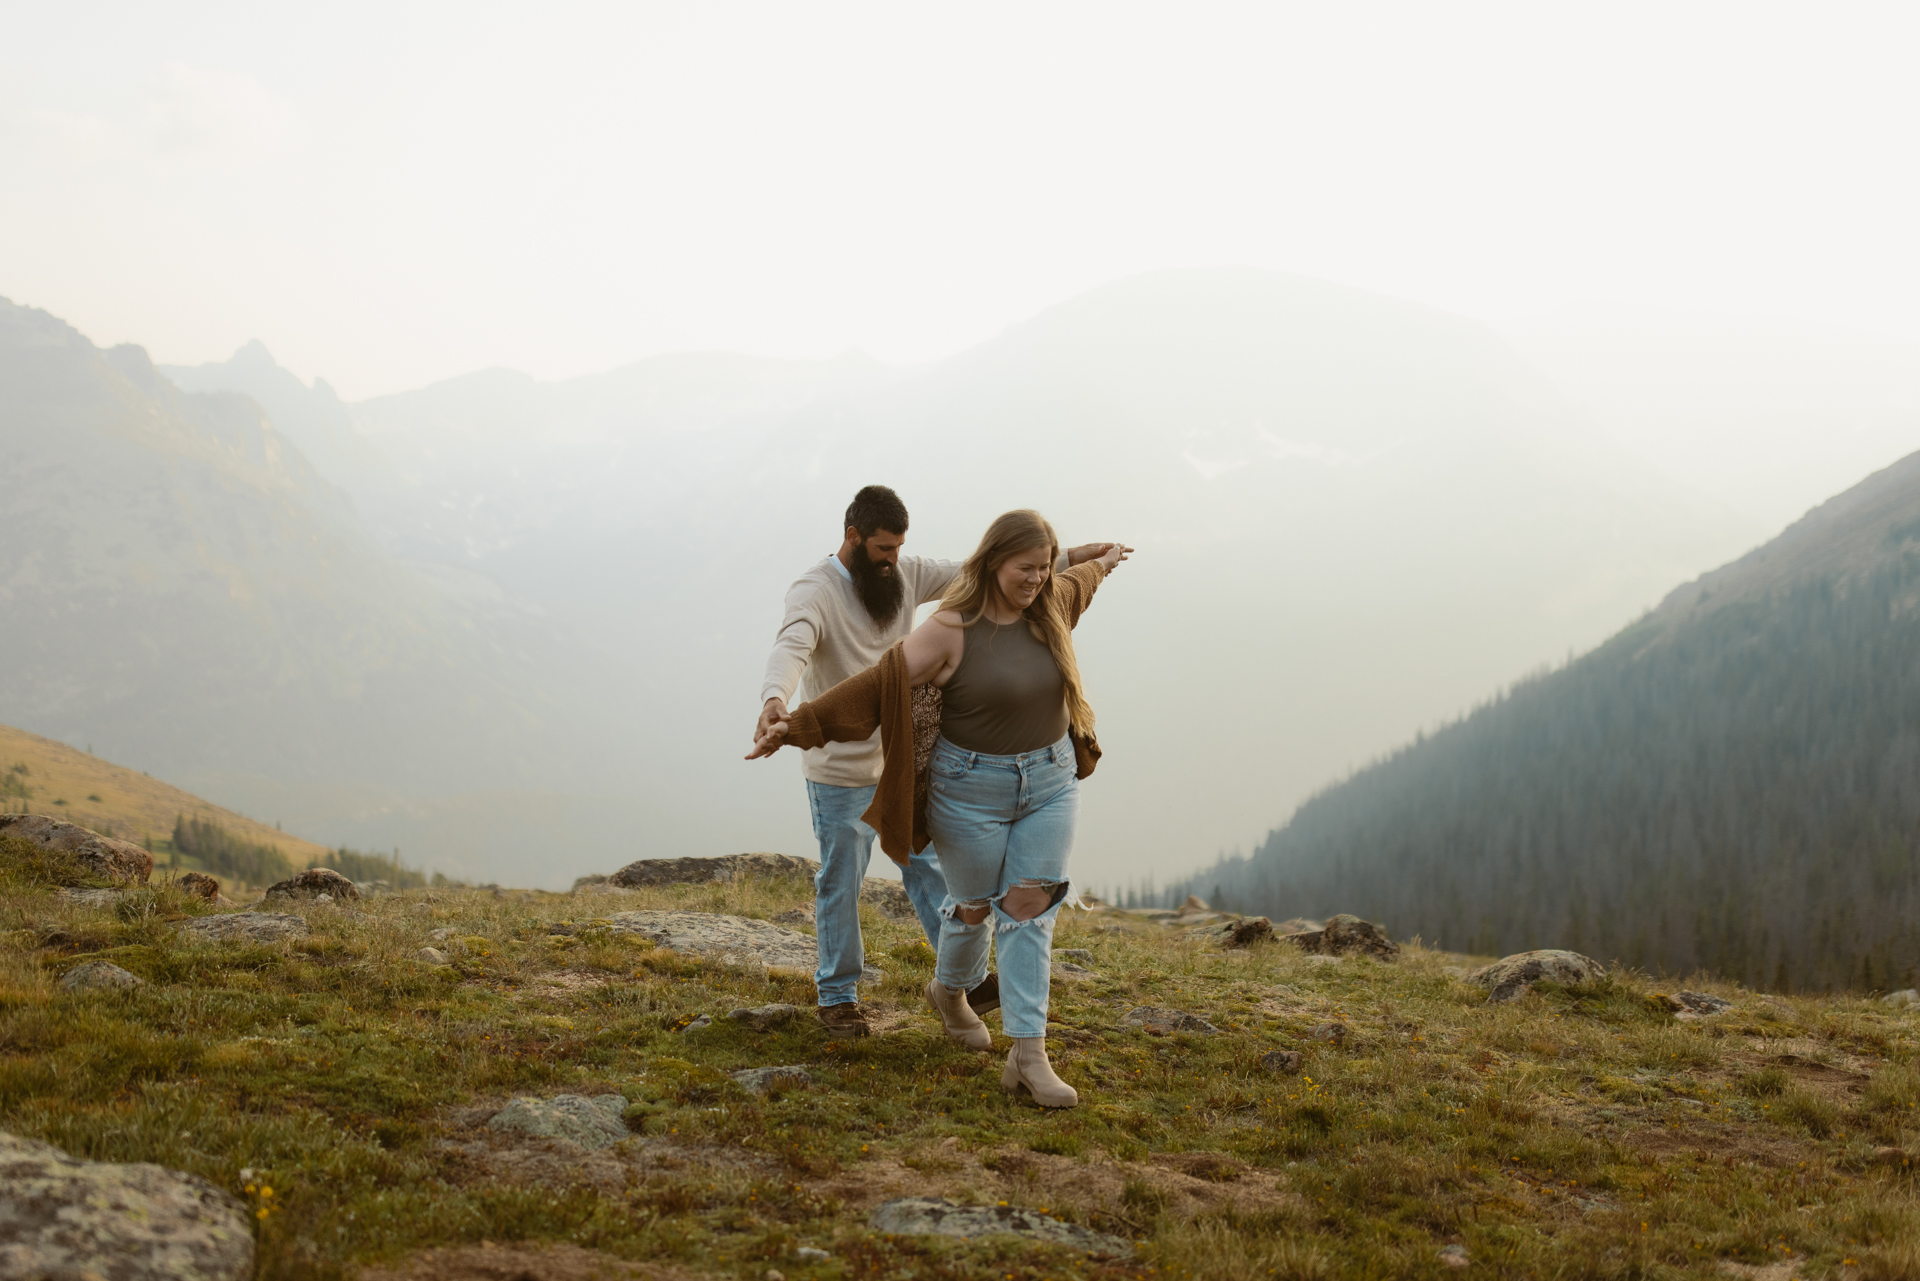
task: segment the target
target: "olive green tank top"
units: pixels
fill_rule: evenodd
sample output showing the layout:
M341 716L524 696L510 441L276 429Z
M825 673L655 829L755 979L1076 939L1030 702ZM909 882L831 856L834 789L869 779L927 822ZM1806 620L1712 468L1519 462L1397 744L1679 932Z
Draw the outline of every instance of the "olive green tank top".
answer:
M941 734L961 749L993 755L1016 755L1056 744L1067 732L1070 720L1065 700L1064 680L1051 653L1025 620L1002 627L985 620L965 629L963 659L942 690Z

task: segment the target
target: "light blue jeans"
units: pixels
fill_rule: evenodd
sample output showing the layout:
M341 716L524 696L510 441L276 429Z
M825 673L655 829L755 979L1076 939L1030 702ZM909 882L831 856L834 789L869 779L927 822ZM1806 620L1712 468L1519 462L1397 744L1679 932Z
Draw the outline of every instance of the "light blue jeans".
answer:
M863 958L863 943L858 914L859 894L868 869L877 832L860 819L872 802L877 786L842 787L806 781L814 834L820 847L820 868L816 875L815 921L819 960L815 979L821 1007L855 1002ZM940 908L947 891L935 845L930 845L901 868L904 888L931 945L938 948L942 926Z
M1077 819L1078 797L1075 756L1068 736L1049 747L1018 755L990 755L963 750L942 737L935 743L930 768L929 828L939 850L947 887L936 974L943 986L969 990L985 977L990 938L997 953L1003 1031L1014 1038L1044 1037L1049 999L1052 940L1059 907L1068 895L1067 867ZM1019 921L1003 912L1001 899L1012 888L1032 885L1050 890L1051 906L1031 920ZM991 907L988 920L969 925L957 915L959 908Z

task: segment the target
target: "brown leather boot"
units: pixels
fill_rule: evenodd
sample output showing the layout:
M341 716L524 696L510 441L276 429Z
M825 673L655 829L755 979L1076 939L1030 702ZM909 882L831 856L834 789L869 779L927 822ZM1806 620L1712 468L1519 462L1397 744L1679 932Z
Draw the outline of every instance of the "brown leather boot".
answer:
M990 971L983 981L968 991L967 1002L975 1014L983 1017L987 1014L1000 1008L1001 1003L997 979L997 973Z
M967 1003L965 992L947 988L936 978L929 982L925 993L930 1006L941 1018L947 1035L972 1050L991 1050L991 1033Z
M830 1039L850 1039L868 1036L871 1030L864 1012L857 1003L842 1003L829 1006L818 1007L816 1015Z
M1005 1088L1016 1093L1024 1086L1040 1106L1054 1108L1070 1108L1078 1103L1077 1092L1055 1074L1046 1052L1046 1038L1014 1038L1003 1073L1002 1083Z

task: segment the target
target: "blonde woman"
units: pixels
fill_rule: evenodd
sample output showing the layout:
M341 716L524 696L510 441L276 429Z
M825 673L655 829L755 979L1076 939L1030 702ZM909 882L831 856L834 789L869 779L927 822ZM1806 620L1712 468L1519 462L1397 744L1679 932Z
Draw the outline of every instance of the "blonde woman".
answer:
M997 517L959 572L936 613L873 666L800 707L759 737L748 759L769 755L785 744L807 747L882 733L883 774L865 821L878 829L883 849L897 860L936 841L947 882L936 974L926 992L948 1035L972 1048L990 1049L991 1037L965 995L986 974L989 943L997 949L1003 1028L1014 1041L1002 1079L1008 1090L1026 1089L1043 1107L1072 1107L1078 1096L1052 1069L1045 1047L1052 936L1059 906L1070 894L1069 862L1078 806L1078 780L1091 773L1099 753L1070 635L1101 582L1133 549L1109 543L1096 558L1055 575L1059 546L1052 527L1036 512L1021 509ZM937 736L924 754L916 752L913 689L940 689Z

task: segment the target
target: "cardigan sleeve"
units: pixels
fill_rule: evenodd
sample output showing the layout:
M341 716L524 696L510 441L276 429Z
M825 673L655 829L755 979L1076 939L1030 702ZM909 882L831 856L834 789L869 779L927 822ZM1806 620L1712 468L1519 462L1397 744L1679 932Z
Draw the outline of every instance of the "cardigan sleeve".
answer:
M1081 616L1090 605L1094 595L1107 573L1105 566L1099 560L1090 560L1065 571L1057 576L1057 581L1063 589L1070 627L1076 626Z
M840 741L866 741L880 726L883 712L882 685L879 666L875 665L844 680L817 697L790 711L785 744L802 748L813 748Z

